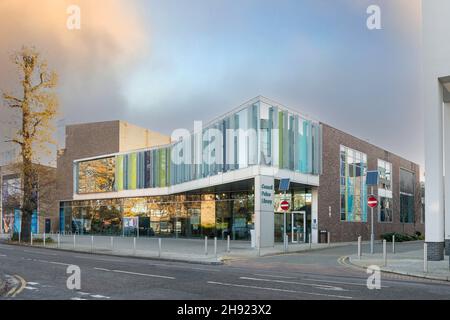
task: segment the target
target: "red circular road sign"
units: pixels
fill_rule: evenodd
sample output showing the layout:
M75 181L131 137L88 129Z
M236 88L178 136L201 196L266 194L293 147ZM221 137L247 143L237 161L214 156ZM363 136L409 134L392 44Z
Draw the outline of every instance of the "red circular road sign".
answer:
M372 195L368 197L368 206L372 208L376 207L378 205L378 201L376 197Z
M284 200L280 203L281 210L282 209L284 211L288 211L290 207L290 205L288 201Z

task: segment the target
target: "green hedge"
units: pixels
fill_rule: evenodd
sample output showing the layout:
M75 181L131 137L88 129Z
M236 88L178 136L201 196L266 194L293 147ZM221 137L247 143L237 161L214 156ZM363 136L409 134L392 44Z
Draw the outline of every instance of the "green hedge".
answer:
M395 241L398 242L413 241L420 240L424 240L424 236L419 232L417 232L413 235L409 235L404 233L393 232L389 233L382 234L380 238L387 241L388 242L392 242L392 238L394 234L395 236Z

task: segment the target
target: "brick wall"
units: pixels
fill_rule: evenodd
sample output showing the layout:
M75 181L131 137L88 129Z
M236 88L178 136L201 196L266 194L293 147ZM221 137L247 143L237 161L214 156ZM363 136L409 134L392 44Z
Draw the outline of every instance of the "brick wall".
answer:
M389 223L382 223L378 222L378 209L374 209L375 235L375 239L379 239L379 236L383 233L396 231L411 234L419 230L424 235L424 226L421 222L420 187L420 169L418 165L360 139L359 139L327 125L323 123L323 173L320 177L318 217L318 226L319 230L326 230L331 232L331 238L335 241L355 241L360 234L364 240L370 239L370 208L368 208L368 217L367 222L348 222L340 220L340 144L367 154L368 164L368 170L377 170L377 160L381 159L392 163L393 222ZM399 178L400 172L400 167L414 172L416 177L415 200L415 223L400 223L400 196L399 192L400 184ZM377 195L377 188L374 188L374 194ZM331 217L328 211L331 206ZM370 193L370 187L367 192Z

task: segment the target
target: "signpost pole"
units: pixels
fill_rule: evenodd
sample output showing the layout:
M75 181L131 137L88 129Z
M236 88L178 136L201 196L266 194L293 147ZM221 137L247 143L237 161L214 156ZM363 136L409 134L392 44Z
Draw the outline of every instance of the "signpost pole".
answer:
M284 251L286 252L287 245L286 240L286 233L287 235L286 228L287 227L286 224L287 224L286 221L286 210L283 210L283 217L284 221L283 232L283 237ZM284 200L286 200L286 191L284 191Z
M371 243L370 248L371 246L371 254L374 254L374 222L373 207L371 207ZM373 186L371 186L371 195L373 195Z

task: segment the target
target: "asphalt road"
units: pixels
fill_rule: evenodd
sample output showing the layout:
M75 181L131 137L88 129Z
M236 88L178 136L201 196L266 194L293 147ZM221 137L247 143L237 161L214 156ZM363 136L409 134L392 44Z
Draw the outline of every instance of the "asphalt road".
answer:
M0 273L10 276L14 283L10 296L2 299L50 299L95 300L126 299L231 299L235 300L256 299L335 299L342 300L375 299L450 299L450 283L386 274L381 275L381 290L369 290L366 285L368 276L364 270L349 266L342 262L341 257L355 252L355 245L302 253L232 261L222 265L205 265L86 254L0 244ZM71 265L79 266L81 273L81 290L71 290L67 288L67 268ZM417 244L398 244L397 251L408 250Z

